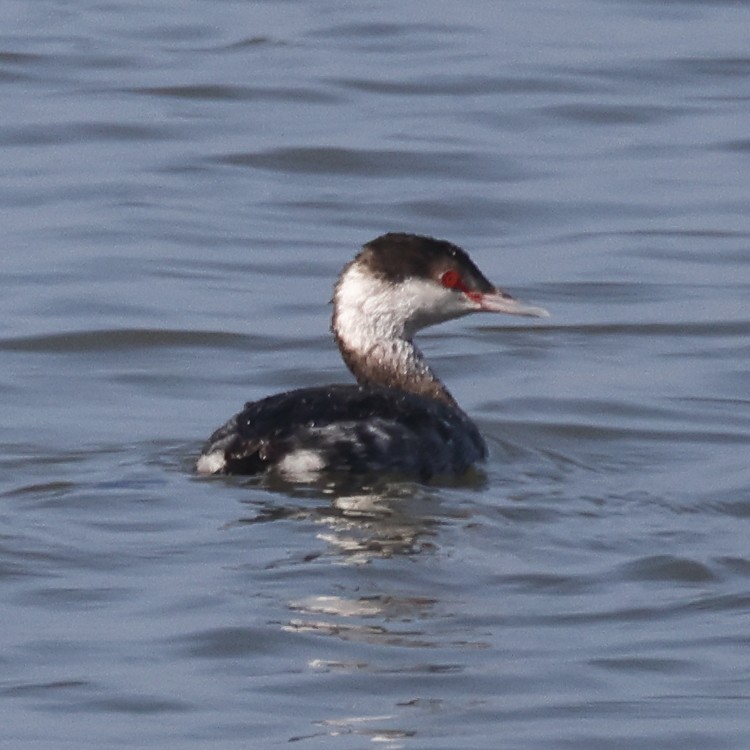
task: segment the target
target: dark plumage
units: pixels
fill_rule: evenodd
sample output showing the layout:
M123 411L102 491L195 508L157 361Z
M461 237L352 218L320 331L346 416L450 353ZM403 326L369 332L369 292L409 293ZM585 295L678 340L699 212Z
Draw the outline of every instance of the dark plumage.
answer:
M432 476L436 465L444 466L447 473L462 474L475 462L485 457L486 447L478 430L464 413L440 401L394 389L351 385L334 385L301 389L274 395L245 405L244 409L211 436L206 447L223 450L226 458L225 473L256 474L271 467L293 451L316 451L322 456L328 471L354 473L378 472L415 474L424 481Z

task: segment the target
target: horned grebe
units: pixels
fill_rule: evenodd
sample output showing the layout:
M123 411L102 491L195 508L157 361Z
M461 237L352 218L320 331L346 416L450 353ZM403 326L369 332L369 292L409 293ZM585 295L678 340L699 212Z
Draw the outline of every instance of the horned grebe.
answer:
M308 482L327 472L407 474L424 481L435 475L459 475L487 455L481 434L428 365L411 339L419 329L478 311L540 317L549 315L544 309L523 304L490 283L461 248L446 241L408 234L389 233L372 240L342 271L335 285L331 328L343 359L357 380L357 385L335 385L297 389L249 403L208 439L195 468L203 474L256 474L270 469L289 481Z

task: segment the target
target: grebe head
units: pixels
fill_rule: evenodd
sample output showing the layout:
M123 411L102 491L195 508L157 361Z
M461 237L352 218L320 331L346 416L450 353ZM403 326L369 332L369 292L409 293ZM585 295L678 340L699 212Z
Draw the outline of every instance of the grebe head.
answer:
M388 233L367 243L353 261L345 267L337 282L334 297L333 329L337 336L347 341L359 339L367 329L370 339L410 339L421 328L475 312L492 312L545 318L548 314L544 309L524 304L489 282L463 249L446 241L404 233Z

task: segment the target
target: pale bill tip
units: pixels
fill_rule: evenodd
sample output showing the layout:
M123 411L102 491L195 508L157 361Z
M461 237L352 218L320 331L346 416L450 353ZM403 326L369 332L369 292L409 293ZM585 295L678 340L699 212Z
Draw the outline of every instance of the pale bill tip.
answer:
M550 314L547 310L541 307L526 304L502 293L488 294L483 295L479 302L482 310L489 312L495 312L528 317L548 318Z
M526 308L526 313L521 313L532 317L545 318L551 317L549 311L544 308L535 306L523 306Z

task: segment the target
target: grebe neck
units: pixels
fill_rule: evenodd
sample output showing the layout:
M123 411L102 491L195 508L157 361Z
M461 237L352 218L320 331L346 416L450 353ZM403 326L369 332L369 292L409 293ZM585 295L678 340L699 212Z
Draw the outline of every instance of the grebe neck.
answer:
M433 321L420 319L420 306L414 304L419 294L404 294L403 285L420 282L405 281L401 284L393 284L372 275L355 264L350 264L343 272L336 286L333 300L334 306L331 328L343 359L360 385L372 385L396 388L442 401L458 408L454 398L429 366L421 352L411 339L418 329Z

